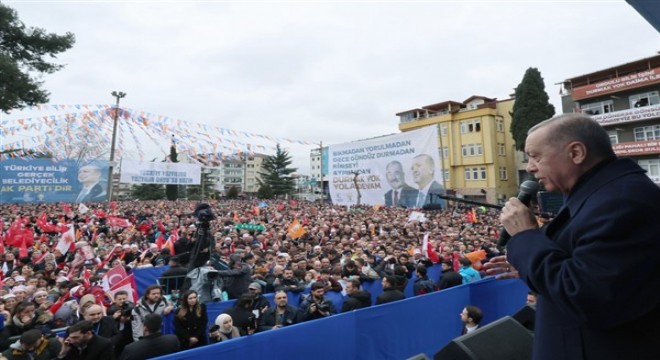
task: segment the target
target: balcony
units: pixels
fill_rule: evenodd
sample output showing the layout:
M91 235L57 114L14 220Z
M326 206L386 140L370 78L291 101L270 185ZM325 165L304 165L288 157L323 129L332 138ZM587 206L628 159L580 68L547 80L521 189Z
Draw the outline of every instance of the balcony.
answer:
M628 109L597 115L592 115L591 117L603 126L617 125L618 124L642 121L660 117L660 104L654 105Z

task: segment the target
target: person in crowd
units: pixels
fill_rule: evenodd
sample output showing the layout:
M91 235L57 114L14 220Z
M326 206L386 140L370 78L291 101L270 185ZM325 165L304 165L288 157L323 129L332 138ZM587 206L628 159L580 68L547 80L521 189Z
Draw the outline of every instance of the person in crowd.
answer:
M113 304L108 308L107 313L114 319L116 327L122 335L121 341L117 344L115 344L115 352L121 354L121 352L125 346L133 341L132 326L131 327L132 319L132 311L134 307L134 304L128 300L128 292L124 290L120 290L116 292L115 291Z
M381 278L376 271L370 266L364 258L358 258L354 260L359 272L359 277L361 281L371 281L376 280Z
M300 310L305 321L317 319L333 315L337 313L335 306L325 295L325 287L322 283L316 282L311 285L310 295L305 296L300 306Z
M481 276L479 272L473 268L471 260L463 256L459 261L461 267L458 272L462 278L462 283L465 284L480 280Z
M654 339L660 338L660 327L647 325L660 321L660 283L656 255L659 249L657 215L660 211L660 189L632 159L615 157L609 135L598 122L584 114L570 113L546 120L529 129L525 144L525 152L529 158L527 169L547 191L561 193L566 201L552 223L540 229L532 211L518 199L508 199L499 218L511 238L506 247L507 256L492 259L488 268L491 274L500 274L504 277L520 277L537 295L535 338L533 356L535 360L563 358L607 359L624 358L649 359L658 358Z
M11 344L9 349L5 350L2 354L7 360L48 360L57 358L61 350L61 342L55 337L46 338L39 329L32 329L24 332L15 343Z
M182 286L183 286L186 275L188 273L188 269L182 265L178 256L173 256L169 258L169 268L162 273L159 279L159 284L164 288L165 294L170 295L174 294L178 294Z
M290 292L302 292L305 288L304 283L298 279L294 275L294 270L290 269L284 269L280 281L273 282L279 284L274 288L277 290L284 290Z
M340 283L331 276L332 272L331 268L321 268L320 278L315 282L324 285L325 292L333 291L337 292L341 292L343 289Z
M45 323L40 323L35 313L36 309L34 303L27 301L22 301L16 305L11 315L11 322L8 322L0 332L0 351L6 350L10 345L10 339L11 337L20 335L26 331L33 329L38 329L46 333L50 333L50 327Z
M95 295L88 294L81 297L79 303L74 299L66 302L55 314L54 317L56 319L60 319L64 326L69 326L80 321L84 319L84 313L85 309L92 305L96 303Z
M114 359L114 353L112 343L109 339L99 336L94 333L94 328L92 323L86 320L83 320L67 328L60 353L56 358L70 360L76 360L80 359L87 360L110 360Z
M371 295L368 291L361 290L360 280L354 278L346 280L345 291L347 296L344 300L341 311L342 313L367 307L371 306Z
M536 306L537 300L537 294L533 291L529 290L527 295L526 302L527 305Z
M252 295L246 292L245 294L241 295L232 308L227 309L223 312L231 316L233 323L240 331L242 335L246 335L253 334L256 330L258 326L257 317L253 312L253 305L254 299Z
M463 324L461 335L467 334L477 329L483 317L482 309L472 305L468 305L462 310L460 314L460 318Z
M144 334L142 332L144 327L143 324L145 317L149 314L167 315L171 313L174 307L174 306L167 301L162 295L162 288L158 285L150 285L145 291L144 295L135 306L132 312L132 321L131 326L133 334L133 340L136 341Z
M463 283L463 277L459 273L455 272L451 261L443 261L441 264L441 276L439 280L439 289L442 290L452 287L460 285Z
M270 307L270 303L266 297L262 295L262 287L258 282L254 282L249 285L248 289L249 293L253 296L253 304L252 311L258 311L257 321L265 311Z
M174 335L165 335L161 333L161 329L163 320L161 315L155 313L146 315L143 324L143 328L142 333L145 335L137 341L127 345L123 350L118 360L136 360L149 359L175 353L180 350L180 346L179 339Z
M400 161L394 160L387 164L386 169L386 179L391 188L391 189L384 194L384 198L385 206L392 207L410 208L415 207L419 191L416 189L408 185L405 181L405 174L403 170L403 166Z
M274 297L275 303L275 307L267 309L261 317L258 330L263 331L280 328L298 323L302 321L302 318L299 309L293 306L288 304L288 297L285 291L280 290L275 293Z
M252 280L251 274L252 270L249 265L243 262L241 255L237 254L230 255L229 270L219 270L218 275L222 277L228 277L232 279L226 290L230 299L236 299L248 291L248 287Z
M238 338L241 336L239 329L235 326L233 326L233 322L231 316L223 313L218 315L215 320L214 325L210 330L209 337L211 343L215 343L233 339Z
M382 279L382 286L383 292L377 297L375 305L378 305L405 299L405 296L402 291L399 290L395 287L396 279L394 275L385 275Z
M416 296L426 294L438 290L437 284L433 281L428 278L427 274L427 270L426 266L422 265L417 265L416 272L417 278L414 282L413 287L413 294Z
M123 338L122 334L119 331L112 316L103 316L103 309L101 305L94 304L84 310L84 319L88 321L92 324L94 333L97 335L111 340L116 355L118 355L116 351L121 343Z
M205 345L207 344L206 331L208 321L208 317L205 304L198 302L198 294L193 290L188 290L180 297L180 305L177 310L174 319L174 323L175 333L178 339L182 349L189 349Z

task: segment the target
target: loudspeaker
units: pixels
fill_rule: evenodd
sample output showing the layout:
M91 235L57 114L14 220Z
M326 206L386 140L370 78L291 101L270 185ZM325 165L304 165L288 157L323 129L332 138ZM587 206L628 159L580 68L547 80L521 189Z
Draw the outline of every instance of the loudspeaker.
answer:
M511 317L507 316L495 321L470 333L461 336L454 339L434 355L434 360L528 360L532 359L532 350L533 336L522 326Z
M526 305L517 312L511 317L519 323L529 331L533 333L535 325L535 305Z

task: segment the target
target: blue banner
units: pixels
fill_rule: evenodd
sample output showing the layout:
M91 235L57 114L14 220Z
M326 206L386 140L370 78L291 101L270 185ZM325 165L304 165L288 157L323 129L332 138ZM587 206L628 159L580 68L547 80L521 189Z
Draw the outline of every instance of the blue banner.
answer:
M107 189L108 165L106 161L99 161L80 163L73 160L37 159L7 159L0 162L0 203L68 202L98 202L107 200Z

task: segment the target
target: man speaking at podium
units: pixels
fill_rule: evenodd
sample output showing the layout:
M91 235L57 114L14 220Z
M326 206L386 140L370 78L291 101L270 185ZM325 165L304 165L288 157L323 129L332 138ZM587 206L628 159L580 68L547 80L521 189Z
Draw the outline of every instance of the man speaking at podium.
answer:
M510 199L503 208L500 218L505 229L512 236L507 247L507 255L495 258L486 268L490 274L500 274L500 278L520 277L538 295L534 347L534 360L553 359L658 359L660 355L656 345L660 335L660 267L657 260L660 253L660 227L657 222L660 211L660 189L645 174L643 169L630 159L617 159L612 149L607 132L595 121L583 114L566 114L542 122L529 130L524 149L529 158L527 169L547 190L564 194L565 202L557 217L546 227L539 229L532 211L516 198Z

